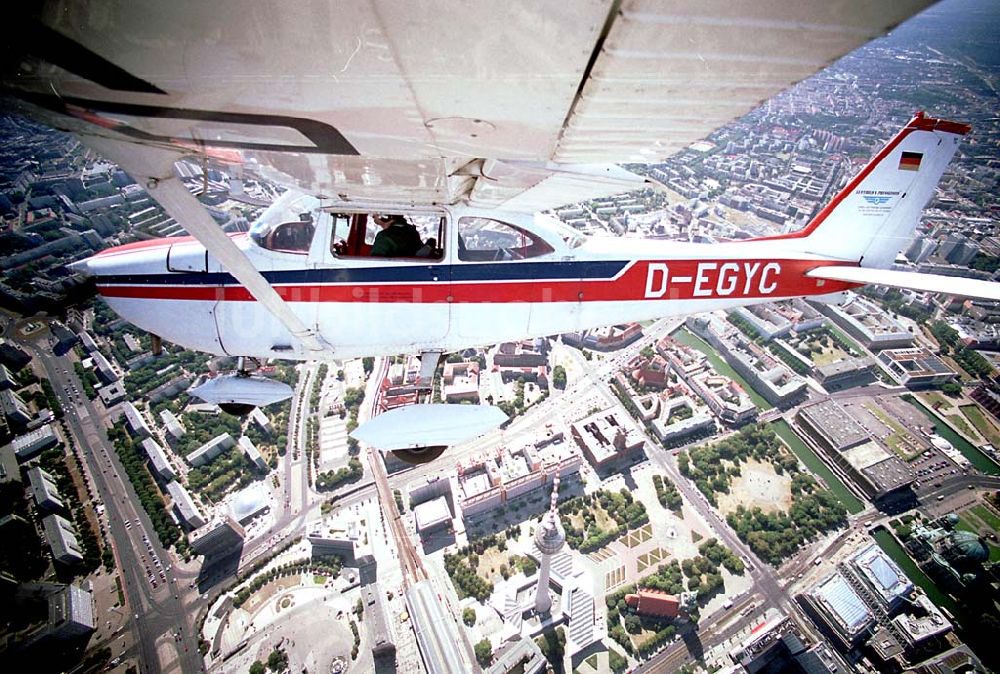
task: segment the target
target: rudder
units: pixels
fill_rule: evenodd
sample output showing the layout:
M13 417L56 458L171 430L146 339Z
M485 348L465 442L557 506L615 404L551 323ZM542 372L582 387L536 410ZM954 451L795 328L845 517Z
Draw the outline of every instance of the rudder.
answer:
M767 238L798 241L796 248L806 252L860 264L865 267L888 268L902 248L908 243L920 219L920 215L956 150L961 137L972 129L966 124L931 118L919 111L902 130L799 232Z

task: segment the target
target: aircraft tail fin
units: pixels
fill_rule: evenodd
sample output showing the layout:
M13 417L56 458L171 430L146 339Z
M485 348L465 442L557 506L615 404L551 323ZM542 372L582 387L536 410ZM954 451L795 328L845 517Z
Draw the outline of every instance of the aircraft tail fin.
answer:
M910 239L918 223L922 209L931 197L940 178L955 153L961 137L972 129L966 124L930 118L919 112L801 231L767 238L764 240L796 240L800 250L854 263L864 267L887 268Z

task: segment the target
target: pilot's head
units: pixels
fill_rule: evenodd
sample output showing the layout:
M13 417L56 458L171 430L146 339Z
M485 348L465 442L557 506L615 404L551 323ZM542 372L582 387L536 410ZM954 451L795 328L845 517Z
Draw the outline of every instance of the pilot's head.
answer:
M383 229L396 224L405 225L406 222L402 215L394 214L396 215L388 215L382 214L375 217L375 219L377 224Z

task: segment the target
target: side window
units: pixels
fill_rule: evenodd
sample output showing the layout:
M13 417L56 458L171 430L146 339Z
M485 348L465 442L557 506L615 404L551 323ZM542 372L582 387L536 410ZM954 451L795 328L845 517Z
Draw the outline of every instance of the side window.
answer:
M443 249L440 243L444 237L445 218L438 215L408 213L404 214L379 213L334 214L333 236L331 240L331 252L340 257L361 257L418 258L438 261L443 259Z
M533 258L553 252L553 248L543 240L514 225L487 218L475 217L464 217L459 220L458 233L458 258L464 261L495 261Z

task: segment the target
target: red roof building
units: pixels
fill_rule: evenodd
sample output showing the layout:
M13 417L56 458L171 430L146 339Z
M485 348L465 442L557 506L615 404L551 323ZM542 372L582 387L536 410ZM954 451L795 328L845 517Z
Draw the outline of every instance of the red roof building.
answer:
M625 598L626 604L635 609L638 614L650 616L674 618L678 616L680 605L679 597L659 591L648 589L642 589L636 594L628 594Z

